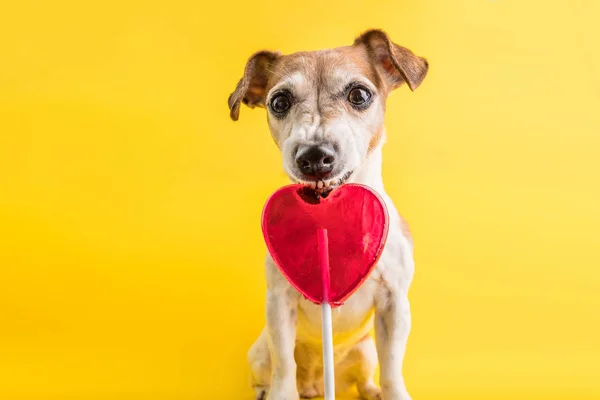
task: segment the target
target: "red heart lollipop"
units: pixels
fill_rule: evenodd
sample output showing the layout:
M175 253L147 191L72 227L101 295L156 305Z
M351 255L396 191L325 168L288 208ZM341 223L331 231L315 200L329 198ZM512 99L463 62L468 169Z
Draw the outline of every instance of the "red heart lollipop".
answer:
M281 188L270 197L264 207L262 219L262 230L269 252L284 275L296 289L312 302L320 304L324 301L320 264L317 233L319 229L327 229L330 275L329 302L332 306L339 306L363 283L374 267L382 252L388 232L388 216L386 207L378 194L366 186L355 184L345 184L334 190L325 198L318 197L313 190L301 185L291 185Z

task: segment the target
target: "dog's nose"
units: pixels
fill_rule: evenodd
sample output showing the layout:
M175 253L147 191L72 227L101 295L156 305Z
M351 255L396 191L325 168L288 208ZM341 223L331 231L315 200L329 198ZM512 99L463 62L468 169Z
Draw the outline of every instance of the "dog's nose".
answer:
M330 147L313 145L311 146L302 146L298 149L295 160L298 167L303 174L315 178L320 179L326 177L333 169L335 162L335 151Z

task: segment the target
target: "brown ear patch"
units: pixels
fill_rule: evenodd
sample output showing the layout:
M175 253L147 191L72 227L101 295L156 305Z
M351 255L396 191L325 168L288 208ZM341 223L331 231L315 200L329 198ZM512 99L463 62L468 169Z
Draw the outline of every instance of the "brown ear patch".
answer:
M381 69L391 89L395 89L405 81L413 92L420 85L427 73L429 65L426 59L417 56L409 50L392 42L387 34L381 30L376 29L367 31L355 39L354 46L361 45L366 47L372 62Z
M267 86L272 69L272 66L281 55L279 52L265 51L259 51L251 56L248 60L244 70L244 75L239 81L235 89L228 98L228 104L230 111L230 116L232 120L237 121L239 117L240 103L242 102L252 108L257 107L263 107L265 102Z

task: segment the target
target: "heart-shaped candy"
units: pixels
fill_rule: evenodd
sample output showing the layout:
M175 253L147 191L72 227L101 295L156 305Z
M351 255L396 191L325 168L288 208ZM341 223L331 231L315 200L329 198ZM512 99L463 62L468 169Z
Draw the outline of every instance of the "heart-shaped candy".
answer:
M315 191L301 185L288 185L278 190L269 198L264 207L262 219L262 228L267 247L273 259L283 274L297 290L312 302L319 304L324 301L323 296L318 244L318 229L327 229L330 275L329 303L333 306L339 306L366 280L374 267L382 252L388 232L388 216L386 207L378 194L366 186L355 184L345 184L334 190L325 198L315 195Z

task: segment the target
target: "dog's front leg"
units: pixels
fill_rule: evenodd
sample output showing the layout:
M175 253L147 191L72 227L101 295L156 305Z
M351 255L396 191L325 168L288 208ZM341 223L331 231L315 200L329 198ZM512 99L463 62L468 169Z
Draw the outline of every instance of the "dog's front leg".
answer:
M272 366L271 386L268 397L269 400L295 400L299 399L296 381L296 365L294 356L296 333L297 299L291 294L291 290L280 290L270 289L267 294L267 325L268 343Z
M402 372L403 361L408 337L411 325L411 319L410 308L406 292L398 288L386 288L375 298L376 308L375 322L376 344L380 366L380 382L383 400L410 400L411 398L406 389Z

